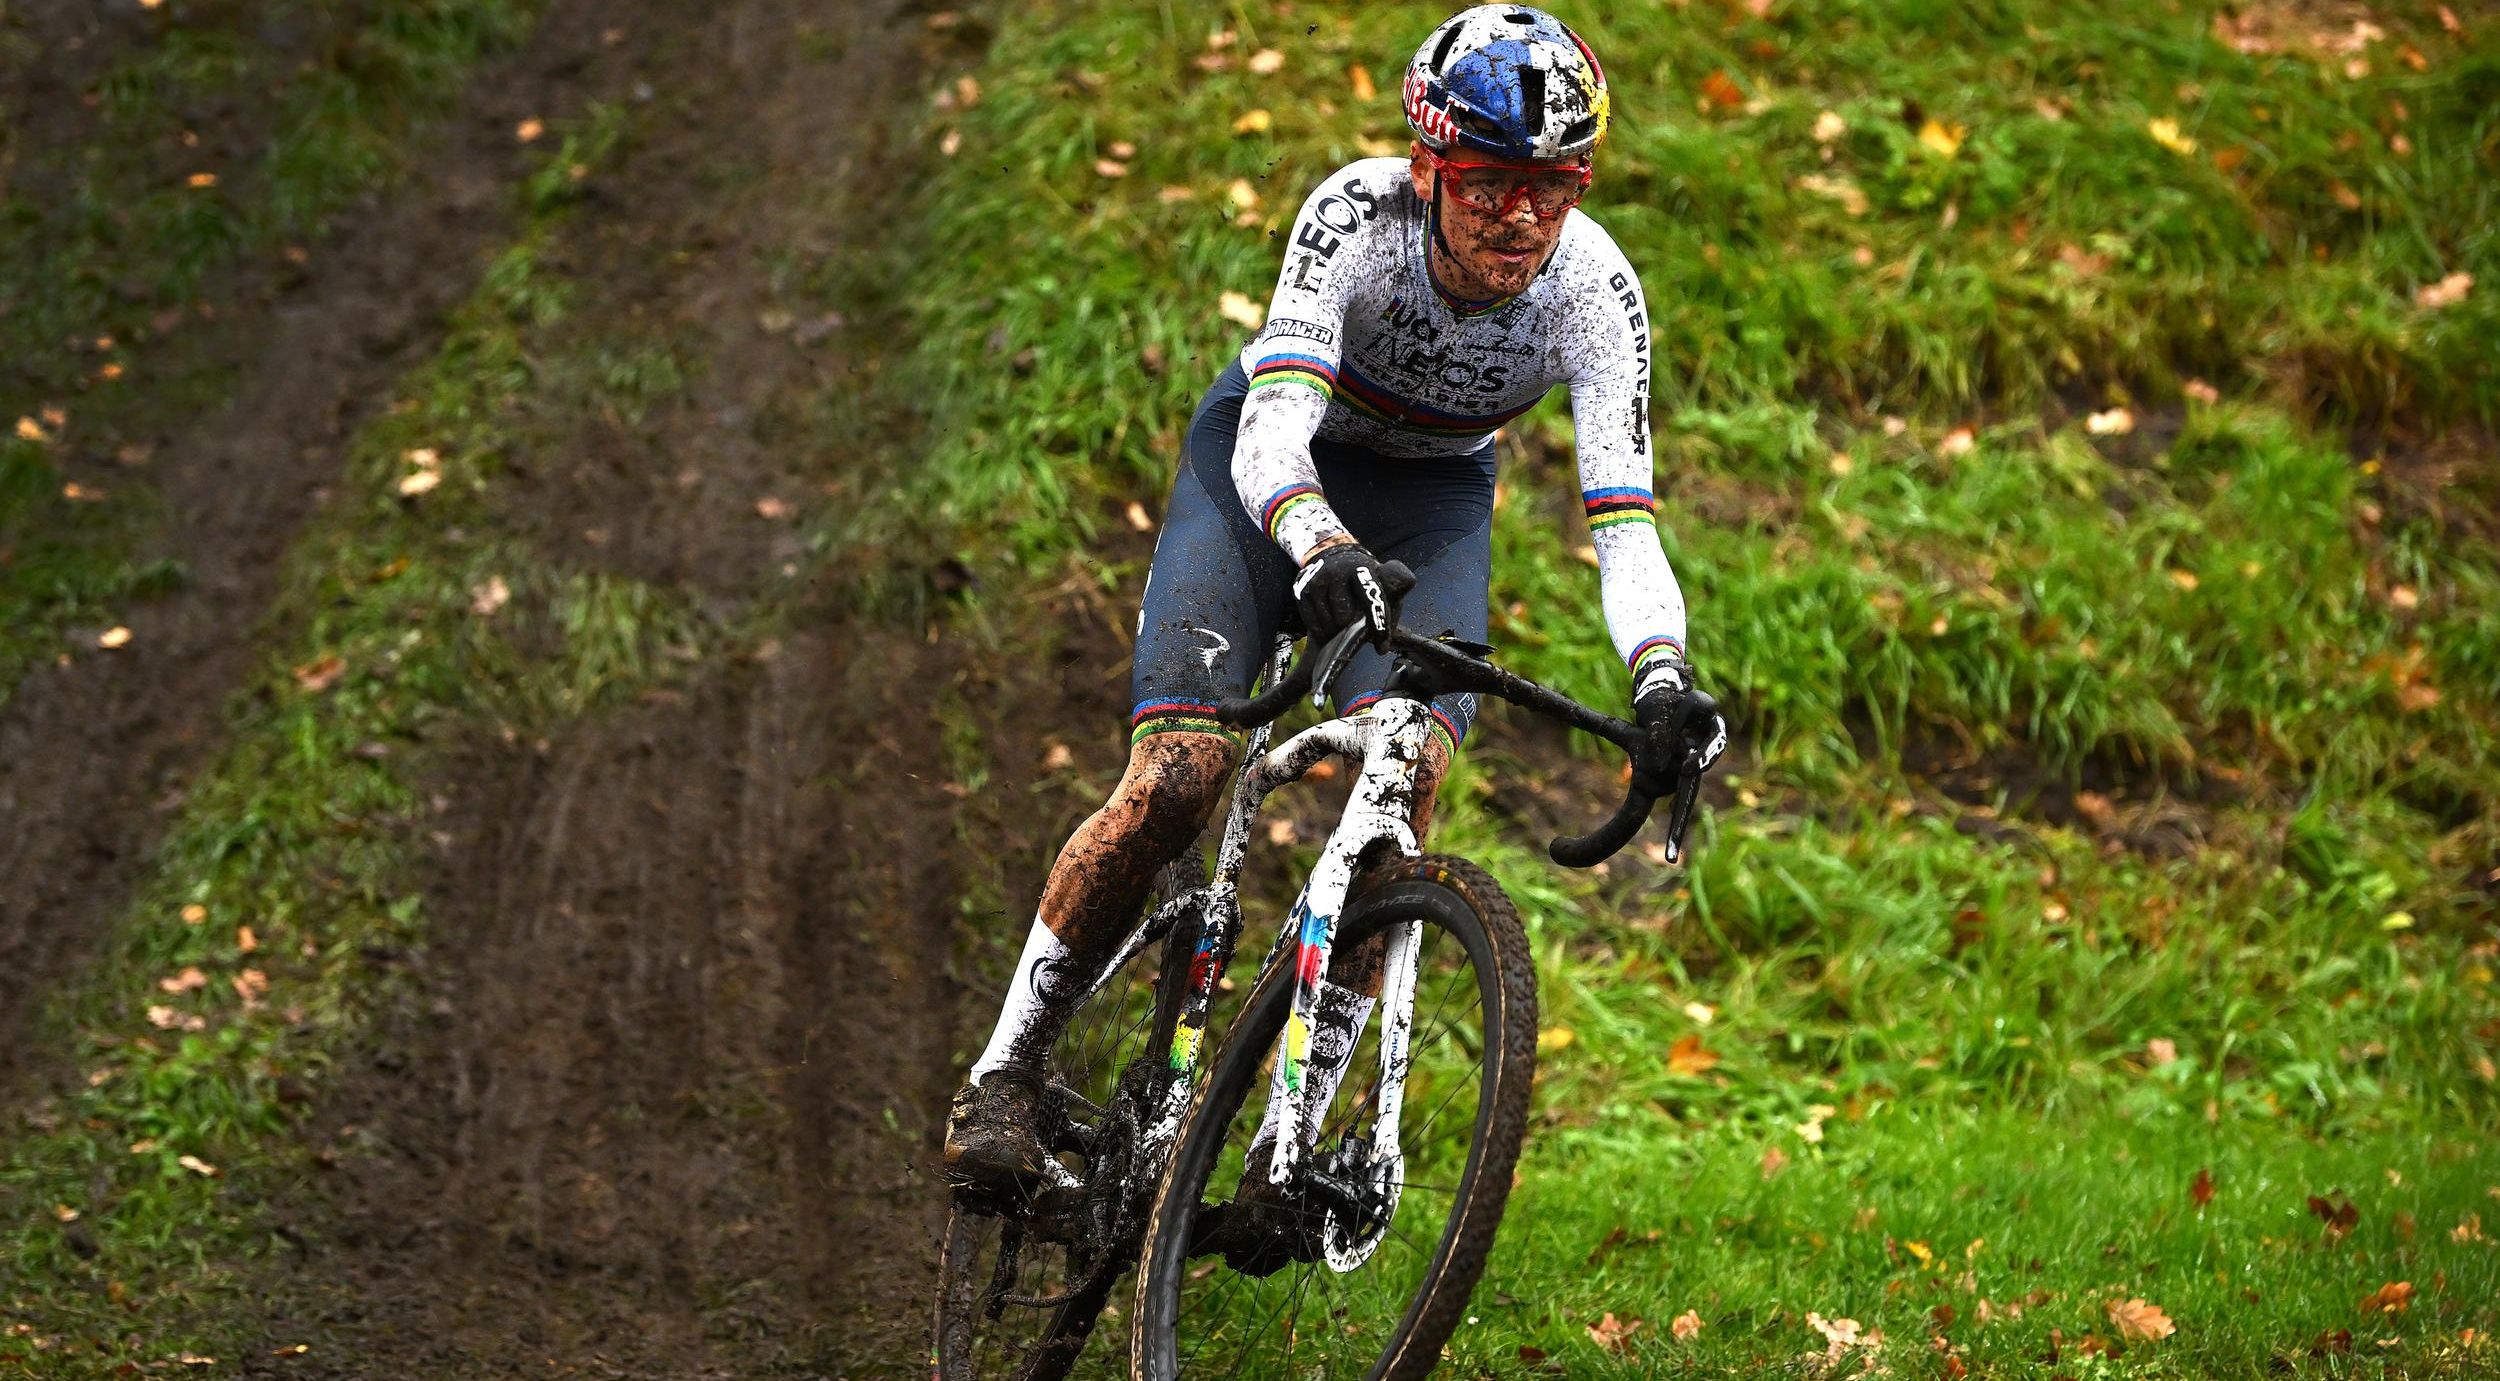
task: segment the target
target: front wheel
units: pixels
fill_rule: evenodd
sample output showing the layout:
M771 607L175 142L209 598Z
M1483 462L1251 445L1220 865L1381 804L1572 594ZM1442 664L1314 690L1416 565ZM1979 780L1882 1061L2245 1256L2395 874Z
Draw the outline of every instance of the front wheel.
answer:
M1268 1062L1290 1006L1294 978L1289 964L1270 964L1197 1092L1149 1221L1134 1314L1130 1373L1138 1381L1173 1381L1183 1374L1420 1378L1435 1369L1486 1263L1522 1143L1533 1073L1537 1024L1533 962L1515 909L1492 878L1465 860L1430 856L1400 861L1364 883L1339 924L1337 953L1411 922L1419 935L1411 1035L1395 1161L1375 1145L1383 1068L1378 1046L1386 1012L1369 1021L1305 1161L1307 1183L1245 1215L1235 1201L1251 1169L1249 1148L1262 1123ZM1243 1223L1256 1221L1272 1240L1245 1249ZM1328 1175L1337 1198L1309 1186ZM1344 1225L1364 1221L1357 1245ZM1343 1186L1362 1187L1350 1203Z

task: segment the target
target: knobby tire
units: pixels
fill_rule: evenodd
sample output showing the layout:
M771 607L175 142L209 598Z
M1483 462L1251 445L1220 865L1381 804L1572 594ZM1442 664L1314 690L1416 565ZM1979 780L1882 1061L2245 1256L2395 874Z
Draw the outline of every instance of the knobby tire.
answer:
M1515 908L1490 875L1466 860L1431 855L1396 862L1362 884L1339 927L1339 954L1395 922L1420 919L1458 943L1466 954L1482 1006L1482 1076L1470 1151L1437 1245L1406 1310L1364 1375L1375 1381L1409 1381L1432 1372L1484 1269L1506 1201L1524 1133L1534 1068L1537 1019L1533 959ZM1290 951L1265 970L1199 1083L1148 1222L1133 1311L1132 1381L1178 1381L1181 1364L1178 1335L1183 1282L1193 1269L1189 1249L1193 1226L1235 1119L1268 1082L1266 1065L1292 999L1293 978ZM1330 1365L1327 1375L1358 1374Z

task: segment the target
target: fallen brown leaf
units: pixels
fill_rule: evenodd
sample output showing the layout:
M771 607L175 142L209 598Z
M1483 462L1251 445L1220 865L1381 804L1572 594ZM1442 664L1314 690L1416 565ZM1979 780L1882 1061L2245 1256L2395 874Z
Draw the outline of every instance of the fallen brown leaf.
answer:
M2338 1197L2334 1200L2312 1195L2307 1198L2307 1206L2310 1212L2324 1223L2329 1234L2340 1237L2358 1223L2358 1208L2347 1198Z
M1688 1033L1675 1041L1670 1048L1667 1064L1669 1072L1678 1075L1697 1076L1715 1067L1722 1059L1719 1054L1704 1047L1699 1035Z
M1598 1323L1587 1326L1588 1335L1600 1348L1610 1353L1620 1354L1629 1346L1632 1336L1643 1324L1637 1319L1621 1323L1612 1312L1606 1312Z
M2396 1314L2408 1311L2415 1288L2409 1281L2384 1283L2375 1291L2361 1300L2359 1307L2362 1313Z
M295 666L291 672L292 677L304 690L318 694L330 688L340 679L347 667L343 658L336 654L327 654L308 662Z
M2191 1183L2189 1192L2192 1203L2200 1209L2212 1202L2215 1192L2215 1182L2210 1168L2200 1168Z
M2161 1309L2140 1298L2131 1298L2122 1302L2114 1301L2107 1305L2108 1316L2123 1338L2138 1340L2156 1340L2170 1336L2176 1331L2175 1324Z
M2417 290L2413 300L2418 307L2428 310L2442 309L2453 305L2466 297L2473 287L2474 279L2472 274L2460 271L2448 274L2435 283L2427 285Z

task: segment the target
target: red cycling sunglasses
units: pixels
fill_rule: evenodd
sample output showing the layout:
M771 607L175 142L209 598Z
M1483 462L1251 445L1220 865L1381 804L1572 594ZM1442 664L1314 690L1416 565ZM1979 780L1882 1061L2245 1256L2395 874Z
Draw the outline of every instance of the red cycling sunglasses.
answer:
M1593 166L1590 162L1556 165L1529 165L1483 161L1458 161L1426 148L1425 154L1451 197L1478 211L1498 217L1508 217L1524 198L1539 221L1550 221L1563 215L1580 202L1593 178Z

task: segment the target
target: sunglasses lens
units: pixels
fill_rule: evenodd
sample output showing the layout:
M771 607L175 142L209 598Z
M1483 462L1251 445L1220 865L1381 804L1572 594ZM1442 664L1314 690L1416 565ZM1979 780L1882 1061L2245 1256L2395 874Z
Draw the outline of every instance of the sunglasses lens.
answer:
M1580 200L1586 184L1578 171L1527 170L1483 165L1444 164L1445 184L1452 195L1472 208L1492 214L1507 214L1524 197L1540 218L1551 219L1566 212Z

